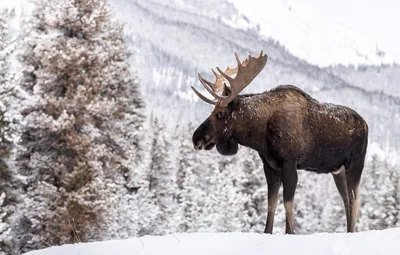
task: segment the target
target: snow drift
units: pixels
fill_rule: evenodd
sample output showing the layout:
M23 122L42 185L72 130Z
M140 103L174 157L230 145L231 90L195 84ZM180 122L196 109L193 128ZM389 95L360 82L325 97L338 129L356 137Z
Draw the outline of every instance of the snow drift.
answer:
M88 243L70 244L57 247L52 247L37 251L26 253L28 255L115 255L133 255L137 254L156 255L166 255L170 254L177 255L199 255L228 254L232 255L247 254L257 255L274 254L295 254L299 255L304 254L345 255L350 254L354 255L359 254L399 254L400 244L400 228L394 228L380 231L372 231L352 233L319 233L308 235L269 235L250 233L201 233L181 234L162 236L146 236L139 238Z

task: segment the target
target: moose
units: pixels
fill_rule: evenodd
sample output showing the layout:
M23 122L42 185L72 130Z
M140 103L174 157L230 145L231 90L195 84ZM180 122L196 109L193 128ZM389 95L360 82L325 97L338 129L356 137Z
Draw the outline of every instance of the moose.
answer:
M195 150L211 150L215 145L218 152L223 155L233 155L237 153L239 144L257 151L263 163L268 189L268 207L267 220L264 233L272 234L273 230L274 217L277 206L279 189L282 183L284 205L286 220L286 234L294 234L294 222L293 209L295 192L298 180L297 170L311 171L319 174L326 173L331 173L339 193L343 201L346 215L347 227L347 232L355 232L357 218L359 211L359 186L364 164L368 141L368 126L365 120L354 110L348 107L329 103L319 102L304 91L294 85L281 85L261 93L238 95L242 90L247 87L262 70L267 62L268 56L261 51L258 57L249 56L242 63L235 52L237 64L235 68L227 68L224 72L217 67L218 73L211 69L217 79L214 83L207 81L198 73L198 77L201 83L214 99L207 98L192 86L193 90L198 97L205 102L215 106L211 114L194 132L192 138L193 145Z

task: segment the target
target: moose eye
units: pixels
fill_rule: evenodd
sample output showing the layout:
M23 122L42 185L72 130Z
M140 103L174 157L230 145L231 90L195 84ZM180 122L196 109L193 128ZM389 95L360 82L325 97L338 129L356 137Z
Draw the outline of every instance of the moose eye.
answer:
M216 114L217 118L218 119L222 119L223 117L223 112L219 112Z

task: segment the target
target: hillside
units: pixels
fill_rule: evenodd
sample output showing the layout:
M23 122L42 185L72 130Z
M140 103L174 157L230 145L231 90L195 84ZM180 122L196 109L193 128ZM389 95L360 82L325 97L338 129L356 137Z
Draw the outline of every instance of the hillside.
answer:
M251 24L257 27L261 35L280 41L291 53L308 62L320 66L327 66L339 64L347 65L351 64L355 65L362 64L372 65L389 64L400 61L400 56L397 45L400 37L390 32L396 29L397 18L395 11L399 3L386 1L370 0L367 4L360 0L354 0L350 2L343 0L331 2L323 2L315 0L304 0L300 2L293 0L252 1L240 0L230 0L241 13L249 18Z
M222 67L235 65L233 52L237 52L242 59L249 54L257 54L261 49L269 55L267 66L244 92L260 92L274 87L280 84L291 84L302 88L318 100L347 105L358 111L368 121L370 128L370 143L377 143L378 147L386 151L398 150L400 130L394 127L399 126L400 100L398 67L390 65L380 66L381 63L390 63L398 58L392 47L379 48L374 40L368 40L358 32L334 23L331 19L327 18L320 25L321 13L309 13L313 6L309 3L302 6L291 1L275 1L261 5L258 12L256 2L247 4L240 0L212 0L206 5L197 0L175 1L148 0L110 0L116 18L125 24L125 34L132 53L131 61L133 69L137 71L142 84L142 90L151 112L166 119L173 128L177 122L193 121L198 124L209 112L211 107L200 102L191 90L190 86L202 87L197 79L197 72L202 73L205 78L213 79L209 68L218 66ZM11 3L3 3L2 6L17 7L17 15L28 15L30 6L25 0L21 0ZM372 71L361 77L360 70L348 65L352 63L367 64L369 70L385 70L383 75ZM18 17L14 23L12 32L18 33ZM381 41L382 45L387 45L385 36ZM342 65L339 67L330 67L329 65ZM283 20L278 22L278 16Z
M142 87L150 109L158 115L169 119L170 124L189 120L199 123L209 112L212 108L199 101L190 89L191 85L201 88L197 78L198 71L206 78L212 79L210 68L217 66L224 67L228 65L232 66L236 63L233 54L236 50L242 59L249 54L257 54L262 48L269 56L269 60L265 68L244 92L260 92L274 87L280 84L293 84L305 90L318 100L347 105L358 111L368 121L370 129L370 142L385 150L397 149L399 143L400 131L397 127L400 123L399 118L392 118L400 113L400 97L392 91L397 90L398 76L389 74L396 73L396 67L386 67L387 74L381 82L385 83L385 90L381 90L375 79L364 79L365 83L360 83L352 67L346 68L346 77L328 68L320 68L292 55L276 41L267 38L257 30L242 24L250 24L247 18L238 12L234 5L221 0L214 0L208 5L202 5L199 1L189 0L184 2L172 1L167 5L159 1L112 0L116 17L126 24L125 32L133 53L132 65L138 69L138 74L143 83Z
M326 233L322 233L307 235L270 235L242 233L202 233L180 234L161 236L146 236L139 238L101 242L74 244L65 245L26 253L26 255L108 255L116 254L121 255L133 255L137 254L156 255L184 255L189 254L194 255L198 255L228 254L233 255L250 254L254 255L275 254L296 254L300 255L305 254L309 255L314 254L334 255L355 254L383 254L387 255L392 254L398 254L398 241L400 238L400 229L387 229L389 230L377 231L359 232L354 234L340 233L330 234Z

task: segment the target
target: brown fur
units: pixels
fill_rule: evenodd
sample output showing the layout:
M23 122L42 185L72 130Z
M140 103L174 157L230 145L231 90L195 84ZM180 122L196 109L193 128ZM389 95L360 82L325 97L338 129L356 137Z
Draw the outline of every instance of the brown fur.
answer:
M287 84L259 94L240 95L226 107L216 106L213 112L193 134L193 142L196 149L211 149L215 144L222 155L231 155L237 152L238 144L248 147L258 151L263 162L268 184L269 202L268 218L265 232L272 233L273 216L275 212L277 195L281 183L283 184L285 205L293 205L294 195L297 183L297 169L303 169L320 173L336 173L343 165L346 171L345 178L334 178L340 194L350 194L342 197L346 210L348 232L354 232L359 200L358 188L364 164L364 160L368 141L368 126L358 113L347 107L319 102L300 89ZM286 224L287 233L293 233L293 206L285 206L287 219Z

